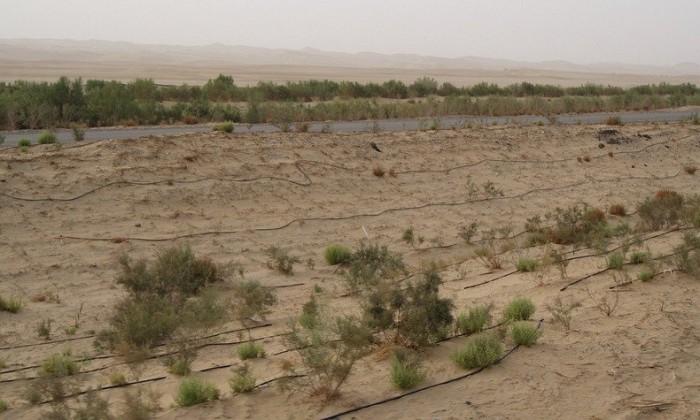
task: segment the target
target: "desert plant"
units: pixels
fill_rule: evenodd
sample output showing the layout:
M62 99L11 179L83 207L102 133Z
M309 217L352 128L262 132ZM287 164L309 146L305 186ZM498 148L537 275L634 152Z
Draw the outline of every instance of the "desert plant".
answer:
M50 338L51 332L51 328L52 320L50 319L46 319L41 321L41 323L37 326L36 331L38 336L45 339L45 340L49 340Z
M119 386L127 384L127 382L126 378L124 374L119 372L111 372L108 377L110 385Z
M620 126L624 125L621 117L619 116L610 116L605 119L604 123L607 125L616 126Z
M56 134L50 131L46 131L39 135L38 140L37 139L38 144L52 144L57 142L57 139Z
M538 261L532 258L526 257L520 257L516 263L516 267L517 271L522 272L534 272L540 265Z
M163 364L168 367L168 372L174 375L179 376L185 376L191 374L191 358L185 357L180 354L175 356L165 357Z
M410 360L410 357L402 351L396 351L391 363L390 380L394 387L401 390L405 390L415 388L418 384L424 380L427 374L427 370L422 365L418 359Z
M609 210L609 214L617 216L626 216L627 212L626 213L626 208L621 204L614 204L610 206Z
M500 269L502 267L501 258L495 251L492 244L481 246L475 249L474 253L480 263L486 268L490 270Z
M346 264L350 261L351 255L351 250L344 246L337 244L331 244L326 248L324 253L324 257L326 261L329 265L333 265Z
M43 360L41 363L41 373L53 377L60 377L72 375L79 372L80 368L73 357L70 350L67 350L62 353L56 353Z
M5 136L3 133L0 133L0 146L3 145L6 137Z
M9 407L8 403L5 400L1 399L0 400L0 413L7 411Z
M511 327L511 335L513 342L517 345L523 345L529 347L536 343L541 335L541 331L535 326L531 323L526 321L520 321L512 324Z
M559 271L561 279L567 278L567 269L569 261L562 253L555 249L550 249L548 253L550 259L553 265L555 265Z
M495 335L489 333L485 333L476 337L469 342L466 347L458 350L452 354L452 358L458 365L464 369L472 369L478 367L486 367L495 364L500 358L503 350L503 346L501 342Z
M231 133L234 131L234 123L230 121L225 121L227 122L222 122L215 125L214 124L213 131Z
M633 264L641 264L646 263L649 259L650 258L649 253L640 251L635 251L630 254L630 262Z
M74 126L72 129L73 139L77 142L83 141L85 138L85 131L82 127L78 126Z
M21 300L14 298L5 299L0 295L0 311L4 311L12 313L18 313L21 309L23 305Z
M22 138L18 140L18 147L23 148L31 146L31 140L26 138Z
M301 258L290 254L288 250L277 246L269 247L266 252L269 258L267 264L268 268L276 270L286 275L293 275L294 267L295 264L301 262Z
M675 247L674 248L674 262L677 268L682 271L689 274L693 274L700 271L700 235L693 233L686 233L683 238L683 243Z
M255 389L256 385L256 378L250 373L248 365L245 364L235 369L233 375L229 380L229 384L233 392L238 393L247 393L251 392Z
M238 355L240 359L244 361L250 359L261 358L265 357L265 352L261 343L249 342L244 343L239 345L236 349Z
M419 245L424 242L424 238L421 236L415 237L414 230L411 226L410 228L405 228L402 234L402 240L414 248L416 248L416 241Z
M523 297L519 297L511 300L503 311L503 316L505 321L513 321L528 320L535 311L535 306L529 298Z
M133 394L129 392L125 392L125 400L129 402L121 414L120 418L127 420L147 420L152 418L155 412L160 409L158 401L160 397L159 394L151 390L144 390L138 387Z
M178 387L175 402L182 407L187 407L205 402L219 399L219 391L213 384L207 383L195 378L185 378L180 383Z
M474 221L468 225L461 227L458 233L458 237L462 239L466 243L470 243L473 237L476 235L478 227L478 223Z
M544 230L545 234L550 242L562 245L579 245L583 244L590 245L593 241L606 233L607 224L605 218L605 213L599 209L585 206L581 207L575 205L566 209L556 208L554 212L546 214L546 218L552 220L555 224L555 228L549 228Z
M697 168L695 165L691 164L687 164L683 166L683 170L688 174L690 175L694 175L697 170Z
M672 190L663 189L658 191L653 198L648 198L637 206L637 210L644 226L650 229L656 230L665 227L675 225L681 218L683 210L684 198L682 195Z
M476 306L469 309L468 314L460 314L456 319L456 331L460 334L464 334L466 335L480 332L491 322L491 315L492 305L484 305L480 306Z
M254 321L257 316L264 321L266 316L270 311L270 308L276 304L277 300L275 290L269 287L265 287L258 280L240 280L233 284L233 295L231 309L235 319L239 321L248 331L249 339L250 337L249 321Z
M637 278L641 281L643 282L647 282L651 280L654 276L654 272L650 269L645 267L640 270L637 274Z
M582 306L580 302L574 301L566 304L562 301L561 297L557 296L552 305L547 305L546 308L550 313L552 322L562 324L567 332L568 330L569 332L571 323L573 310Z
M406 273L406 268L404 263L400 254L389 251L387 247L378 244L361 241L358 247L351 255L350 260L345 278L348 288L352 291L357 291L361 288L375 287L383 280L395 278L399 274Z
M614 270L621 270L624 266L625 258L624 254L619 252L614 252L607 256L607 268Z
M616 309L619 303L619 293L613 292L615 298L611 301L608 300L608 294L598 299L593 296L588 289L586 291L589 297L593 302L597 308L607 316L611 316Z
M372 172L375 176L380 178L384 176L385 175L385 171L381 165L377 164L373 167L373 168Z

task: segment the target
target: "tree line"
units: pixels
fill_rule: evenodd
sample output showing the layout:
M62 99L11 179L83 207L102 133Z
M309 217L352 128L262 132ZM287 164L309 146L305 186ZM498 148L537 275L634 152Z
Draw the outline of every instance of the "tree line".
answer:
M448 82L440 83L430 77L422 77L410 84L395 80L378 83L361 83L349 81L310 80L283 83L261 82L253 86L237 86L231 76L220 75L201 86L187 85L159 85L151 79L137 79L127 83L112 81L59 78L56 82L0 82L0 128L9 130L22 129L36 129L84 125L92 127L120 125L152 125L164 123L223 121L255 123L260 122L287 122L332 116L339 119L351 119L445 115L455 112L496 115L500 103L507 104L505 111L545 113L570 112L589 112L613 108L628 109L645 109L699 104L698 87L692 83L674 84L664 83L638 86L627 89L608 85L591 84L569 87L523 82L505 86L484 82L460 88ZM379 98L408 100L386 107L378 102ZM440 101L432 101L433 107L424 105L436 97L460 106L442 106ZM556 105L540 106L544 98L556 99ZM513 98L523 103L533 103L538 106L514 106ZM359 108L375 109L369 112L345 112Z

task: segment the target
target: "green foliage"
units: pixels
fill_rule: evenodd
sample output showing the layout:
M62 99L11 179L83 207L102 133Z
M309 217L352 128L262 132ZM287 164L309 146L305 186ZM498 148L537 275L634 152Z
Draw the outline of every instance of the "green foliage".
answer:
M29 147L31 144L31 140L30 140L26 138L20 138L18 142L18 147Z
M226 121L226 122L219 123L215 125L214 124L213 131L215 131L227 133L232 133L234 130L234 123L230 121Z
M648 198L637 206L637 211L642 221L643 226L649 229L656 230L669 226L673 226L681 219L683 212L684 197L680 194L671 190L659 190L653 198Z
M109 383L116 386L125 385L127 382L125 375L122 373L116 372L114 372L109 375L108 380L109 378Z
M635 251L630 254L630 262L633 264L641 264L645 263L650 260L648 259L650 258L649 253L640 251Z
M50 339L51 331L51 326L52 320L50 319L46 319L41 321L41 322L37 327L36 331L38 336L45 339L45 340L49 340Z
M266 252L269 258L267 264L268 268L276 270L286 275L292 275L294 264L301 262L301 259L296 256L290 254L288 250L280 247L273 246L273 247L268 248Z
M260 282L256 280L240 280L235 283L233 287L232 310L235 319L242 323L245 327L247 321L259 316L263 321L269 312L271 307L275 305L277 301L275 290L269 287L262 286Z
M352 316L330 316L319 310L313 322L307 326L295 323L289 335L285 336L287 346L298 353L304 377L298 379L309 387L314 395L322 396L326 400L332 399L338 396L340 388L347 378L356 362L368 353L369 347L372 342L372 331L359 318ZM287 365L286 370L291 374L298 374L293 365Z
M460 314L456 320L456 329L458 333L467 335L480 332L491 322L491 315L492 305L485 305L483 306L478 306L470 308L467 314Z
M464 369L472 369L478 367L486 367L495 364L500 358L503 350L503 346L499 339L492 334L484 333L471 340L464 348L460 349L453 353L452 358L458 365Z
M351 291L356 291L362 288L373 287L379 284L381 280L393 278L399 274L406 273L406 268L400 254L390 252L386 246L381 246L377 244L368 244L364 242L360 242L358 248L352 253L346 276L346 283Z
M229 384L233 392L238 393L247 393L251 392L255 389L256 385L256 378L250 373L248 365L244 364L244 365L239 367L234 370L234 374L229 380Z
M552 322L562 324L567 332L570 330L573 310L582 306L580 302L576 301L566 304L562 301L561 297L557 296L552 305L547 305L546 308L550 313Z
M0 311L4 311L12 313L18 313L21 309L23 305L21 300L14 298L10 298L6 300L0 295Z
M238 345L236 350L238 355L241 360L245 360L265 357L265 352L261 343L249 342Z
M643 282L647 282L651 280L654 276L654 272L651 269L647 268L642 268L637 274L637 278Z
M9 407L8 403L5 400L1 399L0 400L0 413L7 411Z
M608 269L621 270L624 266L625 258L624 254L619 252L615 252L607 256L607 265Z
M185 378L180 383L177 390L175 401L179 406L184 407L192 406L198 404L219 399L220 392L214 385L207 383L195 378Z
M350 261L351 257L351 250L344 246L337 244L331 244L325 249L324 256L326 262L330 265L346 264Z
M541 335L541 331L537 329L538 328L531 323L526 321L519 321L521 322L516 322L511 325L511 335L513 342L517 345L523 345L529 347L536 343Z
M126 404L124 410L119 418L127 420L148 420L153 418L155 412L159 410L158 400L160 395L152 391L145 391L139 388L132 394L129 390L125 392L125 399L130 404Z
M476 235L478 227L478 222L473 222L468 225L461 227L458 233L458 237L465 241L465 243L470 243L473 237Z
M537 260L527 257L520 257L516 263L516 267L517 271L522 272L533 272L539 267L539 263Z
M72 129L73 137L76 142L84 141L85 137L85 131L82 127L78 126L74 126Z
M38 144L52 144L57 142L57 138L54 132L46 131L39 135L38 140L37 139Z
M513 321L528 320L535 311L535 306L529 298L523 297L519 297L521 298L516 298L510 301L506 307L503 312L505 322L506 321Z
M60 377L72 375L79 372L80 368L73 357L70 350L68 350L61 353L56 353L43 360L41 363L41 373L53 377Z
M694 274L700 271L700 235L690 232L692 233L686 233L683 238L683 243L673 249L676 254L674 258L676 266L682 271L689 274Z
M191 360L185 357L167 357L164 363L168 368L168 372L174 375L181 376L185 376L191 374Z
M546 215L547 219L552 220L555 224L555 228L548 228L543 230L548 240L554 243L564 245L591 245L596 239L606 235L607 231L607 225L604 212L597 208L581 207L575 205L566 209L556 208L554 212Z
M426 378L427 371L421 364L419 360L410 360L409 356L403 352L397 351L392 360L390 378L392 385L396 388L402 390L406 390L414 388Z

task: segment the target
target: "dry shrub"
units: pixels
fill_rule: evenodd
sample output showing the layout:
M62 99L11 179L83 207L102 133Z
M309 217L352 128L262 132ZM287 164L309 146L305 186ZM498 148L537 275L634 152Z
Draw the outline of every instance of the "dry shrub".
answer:
M59 295L55 292L50 290L43 290L45 291L38 292L32 296L30 300L35 303L39 302L56 303L60 303Z
M188 115L183 118L183 122L188 125L192 125L197 124L200 122L198 118L196 116Z
M620 126L624 125L620 116L609 116L609 117L605 119L604 123L607 125L616 126Z
M686 173L690 175L694 175L697 169L698 168L694 165L690 165L690 164L688 165L684 165L684 167L683 168Z
M626 210L624 206L620 204L614 204L609 208L609 212L611 215L620 216L626 216Z
M378 164L374 166L372 173L377 177L382 177L385 175L385 171L381 165Z

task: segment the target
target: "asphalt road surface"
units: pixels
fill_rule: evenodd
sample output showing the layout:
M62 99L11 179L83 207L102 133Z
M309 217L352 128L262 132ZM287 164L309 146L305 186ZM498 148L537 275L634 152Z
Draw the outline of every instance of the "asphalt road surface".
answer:
M469 124L478 125L503 125L511 123L527 125L531 125L539 122L548 123L548 116L503 116L499 117L477 116L460 116L430 117L419 119L398 119L380 120L310 122L308 132L333 132L350 133L354 132L423 130L431 128L435 124L441 129L463 128ZM624 123L660 122L670 122L690 119L698 113L698 109L669 110L611 113L567 114L554 116L556 122L562 124L600 124L610 116L620 116ZM85 129L85 141L93 141L171 135L212 131L213 124L197 125L157 126L93 128ZM5 137L4 146L16 146L18 141L23 138L29 139L32 144L36 144L38 136L46 130L19 130L2 132ZM282 131L280 126L269 124L235 124L234 133L246 133ZM54 132L61 143L74 142L72 129L59 129ZM289 128L293 132L296 126L292 123Z

